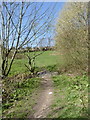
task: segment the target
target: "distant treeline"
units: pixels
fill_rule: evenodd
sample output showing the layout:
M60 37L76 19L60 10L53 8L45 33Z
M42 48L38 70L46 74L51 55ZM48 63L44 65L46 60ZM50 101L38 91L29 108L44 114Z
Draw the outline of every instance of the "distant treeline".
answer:
M31 52L38 51L42 51L55 50L55 47L36 47L30 48L32 47L25 47L27 48L23 48L18 51L19 52Z

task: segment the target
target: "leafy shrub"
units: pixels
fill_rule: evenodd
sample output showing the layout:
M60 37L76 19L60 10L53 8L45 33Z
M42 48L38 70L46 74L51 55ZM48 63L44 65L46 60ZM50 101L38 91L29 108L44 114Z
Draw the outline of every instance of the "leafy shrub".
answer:
M88 12L88 7L87 3L79 3L74 2L70 3L66 3L66 4L62 10L62 11L58 19L57 25L56 28L56 35L55 37L56 41L56 45L57 49L60 53L64 62L63 66L62 67L68 70L73 68L74 70L72 71L87 71L88 65L88 50L89 46L88 41L88 20L87 16Z

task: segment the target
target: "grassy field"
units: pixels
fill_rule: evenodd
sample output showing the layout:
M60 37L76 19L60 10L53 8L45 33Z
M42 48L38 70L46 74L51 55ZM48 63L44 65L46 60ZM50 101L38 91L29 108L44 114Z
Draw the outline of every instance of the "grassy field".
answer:
M44 51L46 52L42 52L44 53L40 55L36 58L35 63L37 68L44 68L49 70L52 69L52 71L55 67L60 61L58 60L59 56L60 55L57 55L55 51ZM23 73L28 71L26 67L25 68L25 64L29 65L26 63L28 63L28 59L24 56L24 54L22 54L23 56L23 58L19 59L15 59L14 64L13 62L12 68L10 72L9 76L12 76L16 74ZM31 51L30 56L33 56L34 53L32 52ZM36 52L36 54L39 54L41 52Z
M10 72L8 80L5 81L6 87L4 93L9 95L7 100L5 95L4 97L6 101L3 105L3 116L9 118L22 118L28 116L28 115L32 110L32 106L35 105L38 95L37 96L37 91L40 90L40 83L41 79L36 77L34 78L29 78L28 75L28 70L25 66L24 64L27 64L28 61L24 55L22 53L22 57L15 60L13 64L12 68ZM60 75L55 76L52 78L54 87L54 102L52 106L52 110L51 114L48 115L48 117L53 118L75 118L88 117L87 109L88 107L88 78L86 74L80 75L71 74L67 72L63 71L65 72L60 73ZM36 70L39 71L45 70L52 71L58 71L58 68L60 68L60 70L63 65L64 67L64 63L62 60L60 55L58 55L56 51L45 51L45 52L37 57L36 60L35 65L36 63ZM31 51L30 56L33 56L34 53L32 52ZM38 54L41 52L35 52ZM19 56L20 52L18 55Z
M35 77L33 78L28 78L28 70L25 66L24 64L27 64L27 60L28 61L24 55L22 53L22 57L17 59L15 59L14 64L13 62L12 68L10 72L9 76L4 82L5 87L4 90L3 97L5 101L4 100L3 107L3 117L10 118L22 118L28 116L28 113L29 115L31 110L32 112L32 108L36 101L38 96L37 95L37 91L40 90L40 78ZM50 71L56 70L56 68L58 61L58 56L54 54L57 52L51 51L45 51L45 52L36 58L36 68L38 71L41 70L46 69ZM33 52L32 53L31 51L30 56L33 56ZM38 52L35 54L39 54L41 52ZM19 52L18 56L21 55ZM23 76L25 77L22 77Z

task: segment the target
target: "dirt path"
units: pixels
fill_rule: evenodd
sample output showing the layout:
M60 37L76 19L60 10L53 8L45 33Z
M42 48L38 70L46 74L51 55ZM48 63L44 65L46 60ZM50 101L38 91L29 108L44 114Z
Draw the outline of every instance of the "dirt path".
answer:
M52 103L53 99L53 87L51 78L51 74L49 73L44 74L46 75L39 76L42 77L43 81L42 79L41 86L41 88L39 98L37 101L37 103L33 109L34 112L32 116L29 117L36 118L45 118L48 114L50 111L50 107Z

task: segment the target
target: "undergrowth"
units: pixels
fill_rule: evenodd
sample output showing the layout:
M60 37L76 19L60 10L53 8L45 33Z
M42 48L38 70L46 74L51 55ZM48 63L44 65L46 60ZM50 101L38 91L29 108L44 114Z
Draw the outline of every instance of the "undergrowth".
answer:
M3 113L3 117L10 118L21 118L25 117L29 114L31 113L29 113L31 110L34 103L35 105L35 101L33 97L33 96L36 90L37 91L39 89L40 83L40 78L29 78L25 80L19 82L19 84L15 83L17 84L13 83L9 84L10 85L8 89L8 86L5 90L4 88L3 97L5 97L6 92L4 91L11 92L6 94L10 95L6 97L10 97L9 98L9 99L7 98L7 100L3 102L2 107ZM13 86L14 84L14 88Z
M53 81L55 90L54 94L55 96L54 104L52 106L52 113L50 114L49 115L50 118L53 113L54 116L52 117L59 118L87 118L89 117L88 112L88 78L85 74L82 76L70 76L63 74L62 75L58 75L53 77Z

